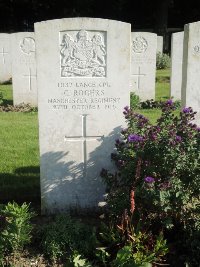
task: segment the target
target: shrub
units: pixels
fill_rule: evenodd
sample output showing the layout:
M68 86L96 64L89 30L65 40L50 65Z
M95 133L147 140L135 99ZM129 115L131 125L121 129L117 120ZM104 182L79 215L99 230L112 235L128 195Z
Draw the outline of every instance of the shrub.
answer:
M115 162L119 170L117 176L109 173L105 170L101 173L110 191L110 195L115 194L111 201L115 201L117 206L122 205L122 209L119 210L118 214L122 213L129 203L129 192L133 186L136 191L136 196L138 204L142 202L141 211L148 212L149 219L154 220L156 217L160 222L170 217L176 216L182 222L186 217L185 211L193 209L194 205L191 203L196 201L200 190L197 186L200 179L200 166L198 162L200 157L199 153L200 147L200 128L191 122L194 118L195 114L191 108L184 108L179 117L173 115L174 106L172 100L168 100L163 106L161 116L158 120L156 125L151 125L148 120L142 115L136 113L127 107L125 107L124 113L128 123L128 129L122 130L122 140L116 140L116 153L112 154L112 158ZM118 198L121 193L123 197L124 203Z
M151 99L149 99L145 101L140 101L140 99L138 95L137 95L133 92L131 92L130 99L130 107L132 110L135 109L158 109L162 108L164 101L160 100L159 101ZM179 100L175 100L173 103L174 107L177 109L179 109L181 106L181 101Z
M164 53L163 54L160 52L158 52L156 56L156 68L159 69L165 69L169 68L171 64L171 60L169 55Z
M135 195L136 211L134 214L136 221L142 223L145 228L150 227L154 231L171 229L175 226L182 231L186 232L190 231L190 237L200 230L199 220L200 221L199 209L200 203L199 197L200 187L200 128L192 122L196 116L191 107L185 108L180 112L180 116L175 116L173 112L175 108L172 100L167 100L162 107L162 113L155 126L151 125L148 120L142 115L136 113L127 107L123 111L128 124L128 128L123 130L121 140L116 140L116 153L112 154L112 158L116 164L118 170L115 174L103 169L101 174L107 186L108 194L107 198L109 211L113 218L117 220L126 208L131 209L130 192L133 191Z
M8 203L5 207L1 209L0 214L1 218L1 223L0 244L3 253L14 253L14 254L20 251L22 251L25 245L30 243L31 239L31 232L33 227L32 226L30 222L31 219L35 214L29 210L31 205L24 203L21 206L14 202L12 203Z
M98 250L101 252L100 256L100 262L105 264L103 266L123 267L134 266L141 266L141 264L148 263L158 262L162 263L163 257L168 253L168 248L165 240L161 232L157 235L153 234L149 229L141 229L139 222L137 226L138 227L134 227L133 220L134 207L133 203L134 201L134 196L132 196L132 209L129 214L128 210L125 210L122 216L120 223L115 226L111 224L107 226L103 225L99 232L99 240L102 245ZM107 265L108 262L111 265Z
M70 267L92 267L92 266L87 260L87 259L82 258L82 256L75 251L74 251L70 257L67 263L67 266Z
M155 262L162 257L167 253L168 249L166 245L166 240L164 240L162 235L157 236L155 240L154 239L152 235L153 234L147 233L138 232L136 235L133 235L134 241L129 243L118 251L116 258L112 263L113 267L128 267L136 266L134 267L145 266L149 266L149 263L153 263Z
M37 112L38 110L38 108L36 107L34 107L29 104L25 104L23 103L18 105L12 106L14 105L5 104L5 106L3 102L1 106L0 104L0 112L28 112L26 113L31 112Z
M130 105L132 109L135 109L140 108L140 99L138 95L137 95L133 92L131 92L130 97Z
M4 93L0 92L0 105L3 104L3 94Z
M148 100L147 100L140 103L141 108L144 109L150 109L157 108L161 108L162 104L162 101L156 101L152 99Z
M94 229L91 229L91 227L73 219L70 216L58 215L55 220L48 225L41 229L42 246L45 254L53 261L61 259L65 260L71 256L73 251L75 251L79 254L86 256L90 255L94 253L96 243L96 239Z
M149 100L145 100L147 101L140 102L140 108L145 109L151 109L158 108L162 108L164 102L160 100L158 101L151 99ZM181 106L181 101L177 100L173 102L174 107L177 109L179 109Z

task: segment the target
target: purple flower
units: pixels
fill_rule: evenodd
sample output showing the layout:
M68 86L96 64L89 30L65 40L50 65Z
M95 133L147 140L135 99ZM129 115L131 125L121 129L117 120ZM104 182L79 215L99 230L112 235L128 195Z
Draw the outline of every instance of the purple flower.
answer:
M184 107L182 111L184 113L188 113L192 112L192 108L190 107Z
M129 107L127 106L125 106L124 109L123 114L126 115L127 115L129 111Z
M176 139L176 141L179 142L181 142L182 139L180 135L179 137L177 134Z
M200 127L197 127L196 129L199 133L200 131Z
M129 110L129 106L125 106L124 109L124 110L128 111Z
M172 99L170 99L166 101L166 104L171 106L173 103Z
M151 183L155 182L155 179L152 177L148 176L144 178L144 181L147 183Z
M155 141L157 137L158 136L154 133L151 134L151 138L154 142Z
M128 137L128 142L132 143L133 142L138 142L143 141L143 137L136 134L130 134Z
M176 142L174 141L170 141L169 143L171 146L175 146L176 144Z
M139 119L143 119L145 117L141 114L139 114L138 117Z
M161 129L159 126L156 126L156 129L158 133L162 130Z

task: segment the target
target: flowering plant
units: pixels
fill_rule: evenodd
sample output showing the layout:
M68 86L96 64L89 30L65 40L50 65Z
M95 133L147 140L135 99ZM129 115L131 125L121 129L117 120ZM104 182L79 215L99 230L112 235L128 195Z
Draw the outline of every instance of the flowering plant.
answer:
M185 226L189 223L195 228L199 219L197 209L200 203L199 199L200 187L200 128L193 122L195 115L191 107L186 107L181 110L179 117L174 115L175 106L171 98L162 105L162 114L155 125L150 124L149 120L142 115L136 113L127 106L124 109L124 114L128 125L127 129L122 130L122 136L121 140L116 140L116 153L112 154L112 158L115 162L118 169L117 173L113 174L108 171L103 169L101 174L107 186L108 192L108 207L110 208L111 214L117 217L129 206L131 210L129 195L134 187L136 207L135 217L138 213L142 222L157 228L172 228L175 224L179 223Z

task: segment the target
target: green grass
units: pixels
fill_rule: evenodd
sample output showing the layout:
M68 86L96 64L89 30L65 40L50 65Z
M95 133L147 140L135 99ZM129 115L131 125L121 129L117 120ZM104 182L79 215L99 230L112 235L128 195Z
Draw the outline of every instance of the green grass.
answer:
M164 101L170 98L170 70L168 69L166 70L157 70L156 77L157 82L156 83L156 94L155 98L157 101L162 100Z
M160 70L157 70L156 73L156 78L159 79L164 78L168 78L169 80L170 76L170 69L164 69Z
M136 111L136 112L141 114L145 116L145 117L149 119L152 124L155 124L158 118L161 114L161 110L159 109L140 109Z
M39 160L38 128L37 113L26 113L8 112L10 113L0 112L0 126L1 124L0 139L1 152L0 163L0 203L14 200L18 202L31 202L36 206L40 205ZM169 98L169 78L170 70L157 70L156 96L156 100L165 100ZM159 109L152 110L150 109L146 110L144 109L136 111L149 118L152 123L155 123L161 112ZM9 103L12 103L12 85L0 85L0 90L3 94L3 98Z
M0 85L0 93L1 91L3 95L3 99L7 102L5 103L12 104L13 104L13 98L12 89L12 85L10 84L6 85Z
M5 202L12 199L15 199L20 202L27 201L32 201L36 203L39 201L40 190L39 187L39 157L38 134L38 130L37 113L19 113L11 112L7 113L1 112L0 115L0 126L1 124L0 139L1 152L0 163L0 202Z
M156 86L156 95L155 99L158 101L160 100L165 101L170 98L169 87L169 83L164 82L162 83L157 83Z

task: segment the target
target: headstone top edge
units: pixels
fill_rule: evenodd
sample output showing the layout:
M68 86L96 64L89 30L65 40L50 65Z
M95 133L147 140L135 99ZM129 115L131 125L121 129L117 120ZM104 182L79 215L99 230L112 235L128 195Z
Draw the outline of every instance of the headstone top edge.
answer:
M6 37L12 35L9 33L0 33L0 37Z
M138 35L141 34L142 35L143 34L151 36L155 36L156 38L157 34L156 33L148 32L136 32L132 31L131 33L132 35L135 34L133 35L138 34Z
M199 25L200 23L200 21L194 21L196 22L191 22L184 25L184 29L188 27L195 26L195 25Z
M180 31L176 32L171 33L173 34L177 34L184 33L184 31Z
M31 31L27 32L19 32L11 33L10 35L24 34L32 34L36 32L33 31L29 32Z
M42 21L34 23L34 28L41 25L48 24L54 22L54 23L65 22L65 21L67 22L71 21L72 22L76 20L76 21L80 20L78 21L84 21L82 22L89 20L93 21L94 22L100 21L103 22L110 22L118 24L120 24L118 23L123 24L129 26L131 26L131 24L129 23L117 20L108 19L102 18L84 17L73 17L71 18L65 18L57 19Z

